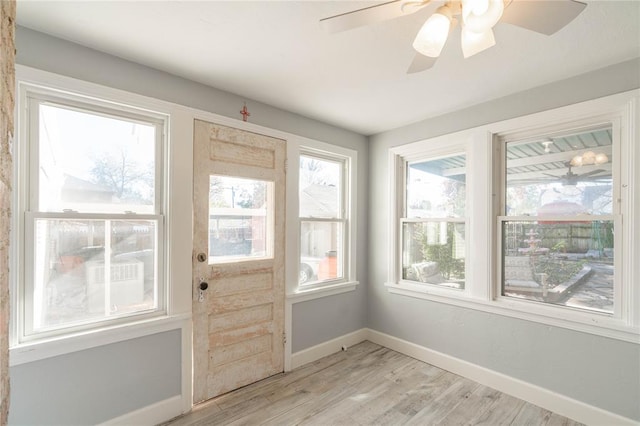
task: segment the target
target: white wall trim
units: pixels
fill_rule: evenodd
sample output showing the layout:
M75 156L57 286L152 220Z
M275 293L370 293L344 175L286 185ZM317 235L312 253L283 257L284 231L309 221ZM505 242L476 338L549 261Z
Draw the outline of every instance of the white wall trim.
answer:
M185 324L191 321L191 314L180 314L172 316L161 316L141 321L118 325L106 328L91 330L49 340L17 345L10 348L10 367L75 352L164 332L181 329L183 334L190 331Z
M109 420L99 426L137 425L139 426L159 424L182 414L182 397L177 395L123 415Z
M365 335L367 340L464 377L541 407L558 414L586 424L627 425L638 425L636 421L590 405L555 392L460 359L371 329L364 329L357 332Z
M294 369L303 365L317 360L337 352L341 351L343 346L349 347L368 339L368 329L363 328L358 330L333 339L292 354L291 359L291 368Z

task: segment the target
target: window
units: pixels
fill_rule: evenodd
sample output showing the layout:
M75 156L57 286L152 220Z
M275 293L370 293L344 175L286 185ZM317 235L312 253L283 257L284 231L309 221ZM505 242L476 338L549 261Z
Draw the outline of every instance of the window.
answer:
M69 95L33 88L26 91L25 137L25 185L19 189L29 194L24 202L24 244L21 248L25 259L19 289L18 341L23 342L101 326L107 323L119 323L158 314L164 310L164 279L162 271L164 223L163 211L162 154L165 122L163 116Z
M299 181L300 252L299 285L304 286L332 283L343 281L348 277L347 267L348 227L346 200L348 195L347 179L348 173L347 159L327 154L304 151L300 156Z
M406 177L404 216L400 221L401 237L402 279L417 282L456 289L465 289L465 208L466 204L465 161L465 153L438 158L405 163Z
M209 202L210 206L209 225L209 264L216 263L231 262L239 260L269 258L273 256L273 213L273 182L225 176L210 176Z
M636 91L483 126L390 149L389 275L386 287L392 293L475 309L633 342L640 336L640 272L636 260L640 251L637 221L640 205L636 190L640 184L637 114L638 95Z
M619 240L618 204L613 201L618 177L616 163L612 126L608 124L593 129L530 137L523 141L505 140L505 174L502 214L499 219L501 224L501 295L514 298L610 314L614 313L615 249L615 242Z

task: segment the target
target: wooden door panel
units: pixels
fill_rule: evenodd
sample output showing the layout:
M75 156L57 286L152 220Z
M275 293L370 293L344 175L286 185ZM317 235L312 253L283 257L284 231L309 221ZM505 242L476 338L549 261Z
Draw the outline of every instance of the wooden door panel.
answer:
M238 328L255 323L258 323L273 320L273 304L269 303L269 304L260 305L249 308L242 311L231 312L226 314L217 315L209 317L209 331L212 333L221 331L227 329L229 324L235 324Z
M255 382L257 377L261 377L265 378L281 372L268 367L272 362L272 356L270 352L265 352L250 357L217 367L212 368L209 372L207 382L207 388L208 394L219 395Z
M285 142L274 138L196 120L194 130L194 245L193 278L194 402L199 402L284 371L284 256ZM227 216L212 216L210 210L210 182L217 182L220 177L240 178L271 182L272 192L263 197L271 210L261 219L244 219L232 198L231 206L222 208ZM240 217L252 227L251 238L255 227L270 227L267 233L272 239L272 250L262 249L256 252L260 258L240 255L232 255L222 260L209 252L209 226L209 222L216 223L216 230L230 218ZM208 288L200 296L199 282L207 282ZM198 260L198 253L205 253L206 262ZM221 237L217 233L213 241Z
M245 339L247 342L240 342L236 344L231 344L221 347L214 347L210 352L210 367L216 367L266 352L270 352L272 348L272 339L270 334L265 334L249 339Z

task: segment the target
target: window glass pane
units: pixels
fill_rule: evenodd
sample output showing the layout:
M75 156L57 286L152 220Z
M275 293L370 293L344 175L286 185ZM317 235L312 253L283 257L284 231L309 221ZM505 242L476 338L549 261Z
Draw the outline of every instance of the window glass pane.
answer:
M329 218L341 218L342 204L342 193L343 179L342 175L343 163L339 161L334 161L301 155L300 160L299 189L300 217Z
M272 256L273 248L273 183L264 181L224 176L210 176L209 209L209 263L231 262L253 258L264 258Z
M306 284L329 280L339 279L344 277L343 266L344 263L342 249L343 233L343 222L301 221L300 266L299 284Z
M462 154L438 159L407 164L406 218L465 217L466 186L466 176L465 172L466 156Z
M503 225L503 282L502 295L540 302L609 313L613 313L614 295L613 285L614 271L614 254L613 221L505 221Z
M421 282L459 289L463 289L465 285L465 224L439 221L431 222L406 222L402 224L403 249L402 256L402 279Z
M612 159L612 131L609 125L605 128L562 137L544 138L535 141L507 143L506 207L505 215L549 216L587 214L598 215L613 214Z
M157 222L148 220L139 220L35 219L35 257L33 299L33 331L53 329L151 310L157 307L157 291L156 260Z
M75 110L58 105L39 104L39 179L39 211L61 211L68 209L83 212L123 212L154 213L155 169L155 126L124 119Z

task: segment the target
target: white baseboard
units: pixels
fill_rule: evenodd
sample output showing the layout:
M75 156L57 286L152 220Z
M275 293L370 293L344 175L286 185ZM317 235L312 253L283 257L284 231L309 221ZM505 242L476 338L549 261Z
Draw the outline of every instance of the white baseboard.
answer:
M182 410L183 404L182 397L178 395L150 405L137 410L107 421L99 426L117 426L134 425L138 426L149 425L155 425L166 421L182 414Z
M456 374L561 415L582 423L593 425L638 425L639 423L631 419L607 411L538 386L439 352L371 329L367 329L367 340Z
M291 361L291 368L294 369L305 364L309 363L342 350L342 346L349 347L366 340L368 335L368 330L364 328L342 336L292 354Z

